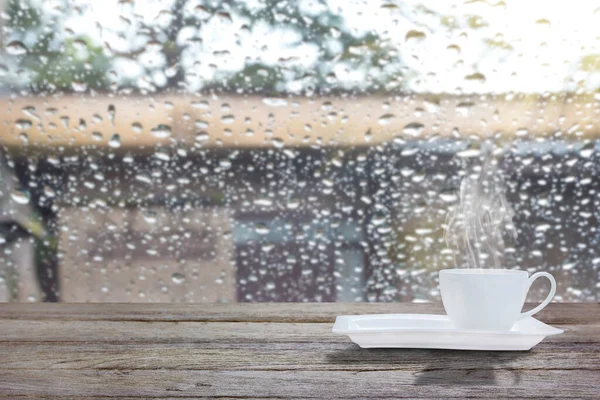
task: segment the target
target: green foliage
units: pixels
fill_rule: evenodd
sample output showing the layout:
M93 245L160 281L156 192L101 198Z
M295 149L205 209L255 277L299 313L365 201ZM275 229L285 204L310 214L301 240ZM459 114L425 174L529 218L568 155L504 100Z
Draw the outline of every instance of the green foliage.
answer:
M33 6L30 1L24 0L9 0L9 1L6 7L6 13L9 17L7 25L9 27L16 31L23 31L21 32L29 31L33 29L41 28L42 22L40 11Z
M34 73L32 88L37 91L55 90L64 91L81 91L87 89L106 89L108 85L106 74L110 65L110 60L104 55L101 47L93 46L87 38L76 40L80 44L76 47L72 38L64 41L61 47L55 50L51 50L43 44L38 43L31 54L23 61L23 66Z
M224 86L230 83L234 86L243 73L252 73L265 69L276 71L274 75L282 78L291 76L306 83L310 91L325 93L340 88L332 72L337 63L343 62L354 68L375 69L384 72L381 67L390 61L398 65L402 62L379 37L369 32L362 34L347 31L344 27L343 16L328 9L315 15L308 16L302 11L299 2L282 0L266 0L260 9L250 8L246 2L232 1L226 2L236 14L246 17L250 20L249 28L259 23L267 23L274 28L291 29L298 33L303 44L312 44L318 48L318 57L315 68L308 71L298 68L283 73L282 67L270 67L254 65L247 66L245 70L228 78ZM377 90L388 81L396 78L398 72L370 78L369 91ZM261 87L264 92L282 91L282 80L268 79ZM257 79L251 76L250 81ZM400 6L393 5L396 10ZM331 46L334 42L338 46ZM219 10L213 9L213 13Z
M260 64L248 64L243 70L239 71L232 75L225 78L220 82L216 82L206 86L206 89L221 90L230 90L236 92L251 93L255 92L260 93L275 93L277 84L281 81L281 73L280 69L267 66Z
M33 44L29 44L27 53L19 59L19 67L27 72L31 76L30 83L31 90L35 92L53 91L79 91L87 89L107 89L108 83L105 75L110 66L110 60L103 52L101 47L93 45L88 37L60 39L57 35L57 30L49 30L44 20L40 10L29 1L19 0L11 0L7 6L8 21L7 26L11 34L19 37L20 42L32 36L37 38Z
M280 59L276 64L268 64L259 57L248 60L241 70L229 72L220 71L213 80L202 83L203 88L208 90L266 94L286 92L293 83L294 89L309 93L329 94L341 91L370 92L401 90L409 72L405 68L395 43L370 31L356 31L346 26L343 12L331 9L325 5L316 13L307 12L300 2L289 0L265 0L258 2L227 0L220 2L208 2L194 8L201 12L187 13L189 0L174 0L163 12L170 15L170 26L161 26L152 22L140 23L139 29L163 54L166 65L142 65L148 78L159 70L165 70L166 83L153 83L152 78L144 80L150 84L163 85L149 90L164 90L186 88L186 75L181 58L188 45L177 41L180 33L186 27L200 27L214 18L232 21L236 18L244 18L248 23L241 29L251 32L254 27L265 24L276 30L293 30L298 36L298 40L289 46L312 46L317 54L314 64L308 66L296 59ZM29 79L30 89L35 92L76 91L94 90L105 91L111 88L107 75L115 58L127 58L137 62L147 46L141 43L123 52L110 51L109 57L100 43L95 43L88 37L64 37L61 21L72 12L71 1L63 0L57 5L63 14L44 15L40 3L33 0L9 0L6 10L8 35L27 44L28 52L17 58L20 68ZM416 5L412 11L439 19L439 23L450 31L465 26L474 30L488 25L477 15L468 15L462 22L451 16L440 15L423 5ZM362 73L365 77L359 82L349 83L339 79L335 73L340 69ZM382 8L407 20L411 19L404 11L403 6L391 2L383 4ZM512 49L510 45L496 39L486 39L488 47ZM136 82L120 82L135 87ZM419 34L420 30L414 30L412 35ZM592 64L584 60L584 66Z

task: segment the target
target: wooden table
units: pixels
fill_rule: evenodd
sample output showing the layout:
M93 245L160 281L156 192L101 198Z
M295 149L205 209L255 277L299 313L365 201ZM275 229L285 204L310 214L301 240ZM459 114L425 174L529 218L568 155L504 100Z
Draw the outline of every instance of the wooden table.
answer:
M538 315L542 321L566 329L565 334L548 338L529 352L479 352L439 350L361 349L345 337L331 334L332 323L337 314L408 312L417 313L442 313L441 305L434 304L73 304L0 304L0 397L5 398L137 398L184 398L207 397L230 398L438 398L505 397L528 398L600 398L600 304L553 304Z

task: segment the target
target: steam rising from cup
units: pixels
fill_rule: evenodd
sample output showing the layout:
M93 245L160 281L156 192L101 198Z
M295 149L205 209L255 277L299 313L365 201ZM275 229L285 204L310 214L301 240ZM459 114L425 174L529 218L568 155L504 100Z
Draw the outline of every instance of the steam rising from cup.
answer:
M505 267L503 263L505 246L505 231L508 238L516 239L517 233L512 221L514 213L506 198L505 183L496 159L489 159L482 165L476 165L470 169L460 183L459 203L448 213L446 221L445 238L446 243L453 251L455 266L470 268L500 268Z

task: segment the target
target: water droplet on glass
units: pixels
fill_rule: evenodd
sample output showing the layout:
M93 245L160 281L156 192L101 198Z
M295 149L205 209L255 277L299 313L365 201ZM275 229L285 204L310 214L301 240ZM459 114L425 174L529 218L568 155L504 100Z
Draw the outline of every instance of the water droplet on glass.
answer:
M395 136L392 140L392 142L398 145L404 145L406 144L406 140L399 136Z
M591 157L594 151L594 149L592 148L586 148L588 149L583 149L579 151L580 156L584 158L588 158Z
M425 38L426 36L426 34L424 32L416 30L410 30L406 35L405 37L405 41L417 40L421 40Z
M425 126L421 123L415 122L408 124L404 126L403 131L404 134L412 137L416 137L420 136Z
M161 124L151 130L151 133L154 137L162 139L165 138L170 137L172 132L170 126Z
M455 202L458 198L456 194L452 193L441 193L439 196L442 201L449 203Z
M385 223L387 218L385 217L387 216L375 216L371 219L371 223L375 226L379 226Z
M12 200L19 204L28 204L30 200L30 194L27 190L21 189L15 189L11 192L11 196Z
M401 152L401 156L406 157L414 155L419 152L420 148L418 147L406 147L408 148L404 148Z
M157 222L157 215L155 211L145 211L144 213L143 211L143 216L144 220L148 223L153 224Z
M208 109L209 107L209 103L206 101L194 101L190 103L193 108L204 109Z
M206 7L205 7L201 5L198 5L194 7L194 12L197 17L202 20L202 19L206 19L213 15L212 14Z
M412 175L415 171L414 170L410 168L405 167L400 169L400 172L403 177L408 177Z
M470 111L475 104L472 102L460 102L456 107L456 112L465 117L467 117L468 116Z
M535 21L535 24L542 25L542 26L546 25L547 26L551 25L551 22L547 19L543 18Z
M230 169L232 166L232 164L230 160L228 159L222 159L220 160L219 161L219 166L224 169Z
M287 208L291 210L296 209L300 206L300 201L296 199L288 199L287 204L286 203Z
M198 129L202 129L203 130L208 128L209 124L207 121L201 120L196 120L194 124Z
M230 14L226 12L218 12L216 15L220 20L225 22L232 23L233 21L231 14Z
M70 118L67 116L61 116L60 119L61 123L62 123L64 128L68 129L69 127Z
M282 98L263 98L263 103L271 107L284 107L288 105L288 101Z
M448 50L453 53L454 53L455 56L457 56L460 54L461 50L459 46L455 44L452 44L447 46L447 50Z
M85 92L87 89L87 84L84 82L72 81L71 83L72 89L76 92Z
M36 114L36 108L33 106L27 106L25 107L24 107L20 110L27 116L39 120L39 118Z
M14 56L18 56L23 55L27 53L27 48L22 42L18 41L12 41L6 45L6 49L7 53Z
M225 124L231 124L235 121L235 117L233 115L229 114L221 117L221 122Z
M119 134L118 133L114 133L116 134L113 134L108 143L109 147L115 148L119 148L121 145L121 139Z
M285 142L280 138L273 138L271 141L274 147L278 148L282 148L285 146Z
M574 262L572 263L567 263L562 265L562 269L566 271L573 269L576 265L578 263Z
M204 132L200 132L196 134L195 139L196 142L205 142L209 140L209 136L208 133Z
M465 76L464 79L469 81L473 81L481 83L485 83L486 79L485 75L481 74L483 73L475 72L477 73L470 74Z
M468 158L472 157L476 157L480 155L481 154L481 150L479 149L468 149L466 150L460 151L455 154L459 157Z
M270 229L263 223L257 223L255 227L255 232L261 235L267 235L270 231Z
M141 123L137 122L133 122L131 126L132 130L136 133L141 133L143 131L143 127Z
M49 198L53 198L56 197L56 193L54 189L52 187L48 186L44 186L44 187L43 191L45 196Z
M426 111L430 113L435 113L439 112L440 108L440 105L438 101L425 100L423 103L423 105Z
M337 38L341 38L341 31L338 29L334 27L330 28L331 37L338 39Z
M381 125L385 125L383 126L390 124L396 116L393 114L387 113L389 114L385 114L379 117L378 122Z
M151 184L152 182L152 180L149 175L145 174L137 174L135 177L136 180L144 183Z
M101 141L103 140L103 136L101 132L95 131L96 132L92 132L92 138L96 141Z
M529 133L529 132L527 128L520 128L516 130L515 135L520 137L525 136Z
M73 43L73 47L78 50L83 50L87 49L87 45L84 39L77 39L72 42Z
M431 234L433 231L433 229L429 228L416 228L415 231L416 234L420 236L423 236Z
M261 198L254 200L254 204L259 206L263 206L267 207L272 205L273 203L272 199L266 198Z
M181 284L185 282L185 278L186 278L184 274L176 272L177 273L173 273L171 277L172 282L176 284Z
M268 253L272 250L273 250L275 246L272 244L266 244L261 247L261 251Z
M116 110L115 106L112 104L111 103L108 107L109 120L110 120L113 125L114 125L115 122Z
M159 160L164 161L168 161L170 160L170 156L168 152L165 150L158 150L154 153L154 157Z
M33 125L31 120L27 119L19 119L15 121L15 126L18 130L22 130L22 131L30 129Z

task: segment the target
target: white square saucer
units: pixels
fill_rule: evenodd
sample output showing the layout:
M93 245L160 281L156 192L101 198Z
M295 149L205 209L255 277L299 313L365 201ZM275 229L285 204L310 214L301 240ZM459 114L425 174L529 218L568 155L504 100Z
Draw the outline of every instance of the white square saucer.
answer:
M539 343L547 336L560 334L564 331L545 324L531 317L524 318L516 323L510 331L461 330L456 328L446 315L413 314L376 314L372 315L354 315L338 316L332 329L333 333L348 335L351 340L363 348L419 348L442 349L519 351L528 350Z

